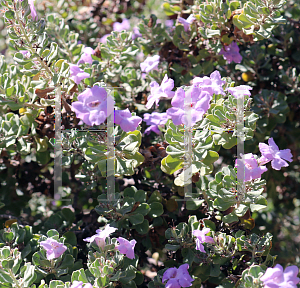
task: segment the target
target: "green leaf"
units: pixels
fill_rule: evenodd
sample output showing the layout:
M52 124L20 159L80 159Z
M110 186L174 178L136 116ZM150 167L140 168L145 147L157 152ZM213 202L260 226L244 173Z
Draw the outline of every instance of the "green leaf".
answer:
M69 231L65 233L64 233L62 237L65 238L64 244L65 243L67 243L73 246L76 246L77 244L77 238L74 232L70 231Z
M149 221L146 219L144 219L143 223L139 224L135 226L135 230L140 234L144 234L148 233L149 229Z
M151 208L150 212L148 213L149 217L150 217L154 218L159 216L163 214L164 211L163 206L161 203L157 202L154 202L150 204L150 208Z
M143 215L139 214L133 214L135 215L130 215L128 218L130 222L134 225L140 224L143 223L144 219Z
M24 273L24 278L23 276L24 281L23 285L25 286L23 287L29 287L34 282L37 277L37 276L35 272L35 266L30 264L31 263L26 263L25 265L26 269Z

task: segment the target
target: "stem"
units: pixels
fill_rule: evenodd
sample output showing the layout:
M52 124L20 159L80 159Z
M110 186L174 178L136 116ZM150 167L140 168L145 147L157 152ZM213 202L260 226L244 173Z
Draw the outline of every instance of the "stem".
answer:
M24 106L29 107L31 107L39 109L45 109L45 106L32 103L24 103Z
M22 36L24 37L28 44L30 44L30 40L29 39L26 33L25 29L22 24L19 17L18 13L15 13L16 17L17 20L19 24L17 25L19 26L21 30L23 35ZM49 67L38 57L37 58L37 59L49 75L52 80L52 73ZM36 53L32 47L31 48L31 44L29 47L29 48L32 54L34 54Z
M11 269L7 269L9 270L9 273L15 284L17 288L21 288L21 286L20 286L18 281L13 273Z

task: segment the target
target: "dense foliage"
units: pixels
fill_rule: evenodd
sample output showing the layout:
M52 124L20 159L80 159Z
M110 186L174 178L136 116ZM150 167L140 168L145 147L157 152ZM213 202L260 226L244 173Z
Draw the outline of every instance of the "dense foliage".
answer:
M0 184L0 262L0 287L86 287L219 287L297 287L299 259L300 171L300 117L300 7L297 1L270 0L230 1L169 0L65 1L1 0L0 21ZM55 124L55 106L61 102L62 171L62 189L54 192ZM241 139L238 132L242 132L244 139L244 157L242 162L236 152ZM109 196L108 177L113 169L115 194ZM243 127L238 131L238 111L242 108ZM241 166L245 173L242 183L237 177Z

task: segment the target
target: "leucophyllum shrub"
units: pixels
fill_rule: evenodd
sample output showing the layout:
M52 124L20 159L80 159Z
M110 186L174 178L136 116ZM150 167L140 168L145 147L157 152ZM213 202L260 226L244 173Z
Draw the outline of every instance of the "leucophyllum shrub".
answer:
M297 109L297 101L291 99L292 92L299 96L299 54L296 25L289 17L300 14L295 3L275 0L259 1L164 1L156 15L171 17L166 21L154 15L146 15L150 1L100 1L90 10L92 17L85 18L84 13L90 4L53 0L43 3L31 1L3 1L1 5L2 21L6 28L5 55L0 55L0 209L5 209L0 218L9 218L0 232L0 282L3 287L31 288L154 287L178 288L183 287L295 287L299 283L297 262L273 257L279 230L265 230L275 202L267 190L277 181L270 181L272 173L279 179L288 175L298 178L297 173L287 173L288 169L299 169L294 164L296 149L278 137L284 129L281 124L287 122L293 138L299 140L294 128L299 126L295 114L288 114L290 108ZM62 191L53 195L57 153L61 136ZM54 120L58 110L61 115L61 128ZM283 27L287 27L288 33L278 32ZM290 68L287 63L290 56L293 62ZM61 206L67 200L72 200L68 206ZM293 224L289 215L284 221ZM292 204L299 208L298 198ZM288 19L290 26L283 26Z

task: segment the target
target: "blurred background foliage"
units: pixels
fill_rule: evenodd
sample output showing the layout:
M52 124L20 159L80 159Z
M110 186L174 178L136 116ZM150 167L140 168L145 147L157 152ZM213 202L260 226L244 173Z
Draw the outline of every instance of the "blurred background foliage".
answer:
M253 87L251 109L259 115L254 138L245 142L245 153L258 153L258 142L265 142L266 137L273 137L278 146L291 149L294 161L288 167L278 171L270 169L261 177L267 181L266 189L268 206L265 210L251 214L256 223L251 233L262 234L269 232L273 235L271 254L278 255L277 260L282 265L293 264L300 265L300 164L300 85L300 1L287 0L280 10L280 14L286 19L286 23L275 28L269 38L253 44L249 38L239 43L240 52L243 57L241 64L232 63L228 64L219 56L208 55L197 43L197 37L185 40L192 45L186 47L182 43L170 40L163 32L164 26L155 26L156 19L149 16L154 13L161 23L168 19L176 19L178 10L183 18L187 18L194 3L190 0L173 1L145 0L53 1L44 1L36 3L40 14L57 13L57 20L68 26L69 31L79 34L78 41L87 46L96 48L102 36L112 31L112 24L125 18L130 19L132 27L138 26L150 36L139 40L139 44L146 55L157 51L164 62L163 67L174 80L176 86L187 84L195 75L200 77L209 74L217 68L223 77L229 77L238 85L249 85ZM94 167L85 164L80 147L76 146L76 154L63 173L64 190L61 201L53 201L53 160L41 165L34 155L22 156L11 151L2 150L0 160L0 201L6 205L0 208L0 227L4 226L7 220L17 219L19 223L32 225L34 232L45 231L54 223L62 231L69 229L80 231L82 239L93 234L103 220L93 209L98 205L97 196L105 191L106 182L99 172L94 173ZM140 152L146 159L133 176L126 176L116 181L116 192L134 184L136 188L145 190L149 198L161 197L160 201L166 214L164 220L175 225L186 220L182 215L177 215L175 211L179 212L178 205L174 199L182 197L182 190L172 184L174 177L163 173L160 168L160 161L165 155L165 146L160 137L153 133L148 137L143 137ZM118 106L123 109L128 107L141 116L147 111L143 109L148 92L142 78L139 83L139 90L129 89L114 94ZM14 51L10 49L2 17L0 20L0 50L7 63L12 63ZM215 166L216 173L223 165L233 165L236 147L227 150L220 148L220 159ZM128 69L123 71L121 76L116 76L114 83L125 84L134 76L130 67L125 65ZM160 237L165 233L158 228L149 231L151 243L161 247ZM74 213L73 226L61 211L62 206L73 205ZM64 44L53 30L52 38L64 48ZM158 109L162 113L167 107L168 103L161 103ZM150 77L154 80L162 79L161 75L153 73ZM187 57L185 52L194 49L194 56ZM197 219L206 217L200 211L196 211ZM0 105L0 115L8 112ZM161 250L152 246L151 254ZM152 34L161 36L156 39L150 39ZM165 227L162 223L158 223L156 227ZM157 270L158 266L153 264L152 269ZM87 175L84 179L76 175ZM49 153L53 152L50 144ZM160 197L155 191L160 190ZM146 127L143 123L142 133ZM149 243L143 245L149 248ZM148 158L149 152L152 157Z

